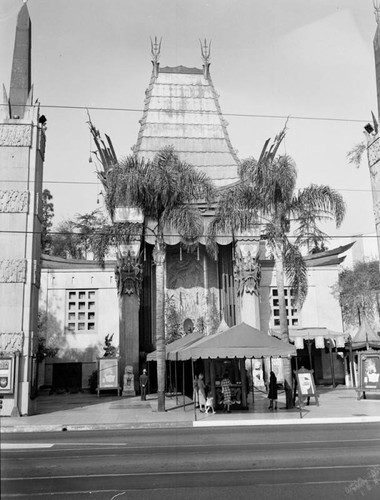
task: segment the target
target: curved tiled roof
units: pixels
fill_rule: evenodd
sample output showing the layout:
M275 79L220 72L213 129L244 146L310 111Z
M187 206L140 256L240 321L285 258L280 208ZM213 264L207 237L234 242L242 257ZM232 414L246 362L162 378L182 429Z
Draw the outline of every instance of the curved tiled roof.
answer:
M174 68L170 67L160 68L156 77L154 70L147 90L143 115L137 141L134 150L139 156L151 160L157 152L165 146L173 146L182 161L186 161L207 174L214 182L217 187L222 188L239 180L238 169L239 161L232 147L227 130L227 124L222 115L217 95L210 76L206 77L202 69L179 66Z

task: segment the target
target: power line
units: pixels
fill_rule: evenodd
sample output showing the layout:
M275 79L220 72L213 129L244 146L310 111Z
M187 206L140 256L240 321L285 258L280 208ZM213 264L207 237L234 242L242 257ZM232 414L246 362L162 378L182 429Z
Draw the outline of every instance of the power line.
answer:
M72 181L56 180L58 181L50 180L44 180L42 184L59 184L88 185L92 185L99 186L101 189L100 181L96 182L97 181ZM335 190L345 192L380 192L380 190L364 189L342 188L338 188L334 187ZM0 182L24 183L25 183L25 180L15 180L5 179L7 180L0 179ZM33 184L36 181L30 180L29 183ZM296 190L300 190L304 188L296 188ZM219 178L213 180L223 180L222 178L218 179Z
M367 123L370 119L357 119L351 118L329 117L304 116L296 115L274 115L266 114L244 113L228 113L222 112L221 117L225 116L247 118L261 118L280 119L285 120L289 119L298 120L343 122L362 123ZM44 105L40 103L41 108L76 110L83 110L121 112L144 113L145 109L133 108L114 107L100 106L89 106L59 105L51 104ZM149 112L166 112L182 114L191 114L220 115L219 111L191 110L183 109L179 110L173 109L157 109L149 108ZM0 105L7 106L7 104L0 104Z
M328 235L326 239L360 239L368 238L373 239L377 238L377 234L370 234L366 234L342 235ZM46 235L56 236L57 235L63 235L67 236L71 235L79 237L88 237L88 235L79 232L69 231L47 231ZM0 233L7 234L34 234L39 235L43 233L41 231L35 232L31 231L5 230L0 230ZM231 234L218 234L217 238L232 238L235 237ZM108 234L108 233L93 231L95 232L90 233L92 237L93 235L104 236ZM164 237L168 237L179 236L179 234L164 234ZM140 233L129 233L128 236L141 236ZM288 235L287 236L288 239L296 239L298 236ZM261 226L265 224L252 224L257 226ZM199 237L208 237L204 234ZM262 239L259 234L256 238ZM249 236L245 237L249 239ZM254 239L256 237L251 237Z

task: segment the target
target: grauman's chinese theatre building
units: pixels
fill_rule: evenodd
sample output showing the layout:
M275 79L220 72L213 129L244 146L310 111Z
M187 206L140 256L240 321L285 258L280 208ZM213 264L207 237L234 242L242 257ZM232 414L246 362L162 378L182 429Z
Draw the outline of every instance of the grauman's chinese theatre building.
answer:
M127 363L132 365L136 377L144 363L146 353L155 349L155 270L152 257L153 240L148 234L141 243L144 255L143 286L138 298L135 288L119 286L115 279L114 268L115 262L108 261L105 270L88 261L74 261L44 256L42 262L42 289L40 307L49 312L50 330L61 343L57 358L45 360L45 376L39 381L43 384L88 387L88 375L95 369L96 356L101 355L105 334L114 333L114 343L124 350ZM258 232L233 238L230 234L218 237L218 250L214 257L205 252L205 240L201 241L197 251L189 254L181 248L179 236L166 230L166 270L165 274L167 335L170 335L171 318L175 318L180 333L194 331L209 335L215 332L223 321L230 326L243 322L267 332L279 328L279 313L274 265ZM207 174L220 190L239 180L239 161L229 139L227 127L210 74L209 47L205 44L201 49L203 68L171 67L159 67L160 44L154 43L152 47L153 67L151 79L145 94L145 105L134 153L149 160L164 146L172 145L181 159L186 161ZM325 341L333 337L334 347L344 346L339 303L331 294L331 286L336 282L346 246L306 257L309 279L309 293L301 311L291 304L291 290L287 289L287 313L290 327L304 329L291 335L301 355L305 354L306 358L304 340L313 341L314 368L317 382L331 383L333 370L336 382L344 382L347 368L342 355L335 351L330 355ZM119 305L117 288L122 293L128 290L129 317L127 333L119 331ZM99 154L106 161L112 161L113 152L108 143L98 141ZM212 215L206 207L201 207L206 225Z

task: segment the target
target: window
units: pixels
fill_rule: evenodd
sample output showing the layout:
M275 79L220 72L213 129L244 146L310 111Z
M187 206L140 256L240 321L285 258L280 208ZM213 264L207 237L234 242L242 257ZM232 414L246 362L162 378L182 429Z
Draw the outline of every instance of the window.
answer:
M285 307L286 307L288 326L298 326L298 311L293 301L293 291L289 288L285 288ZM272 327L280 327L280 313L279 308L278 289L274 288L273 287L270 299L271 300L272 322Z
M68 331L73 332L85 332L89 331L93 332L96 328L96 291L92 290L69 290L67 293L67 302L66 323Z

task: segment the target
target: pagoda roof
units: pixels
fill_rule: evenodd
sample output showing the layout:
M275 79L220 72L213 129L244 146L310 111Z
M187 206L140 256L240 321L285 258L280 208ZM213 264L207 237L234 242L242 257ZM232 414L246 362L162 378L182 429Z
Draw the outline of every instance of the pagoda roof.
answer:
M364 314L360 325L355 333L352 337L352 348L355 350L362 349L368 347L380 349L380 337L371 327L365 314Z
M209 74L205 75L202 69L179 66L159 68L157 72L153 71L150 83L147 90L143 115L136 145L133 151L147 160L152 160L156 153L166 146L173 146L180 159L191 164L208 175L218 188L222 188L234 183L239 180L239 160L231 144L227 129L227 123L223 117L216 92Z

